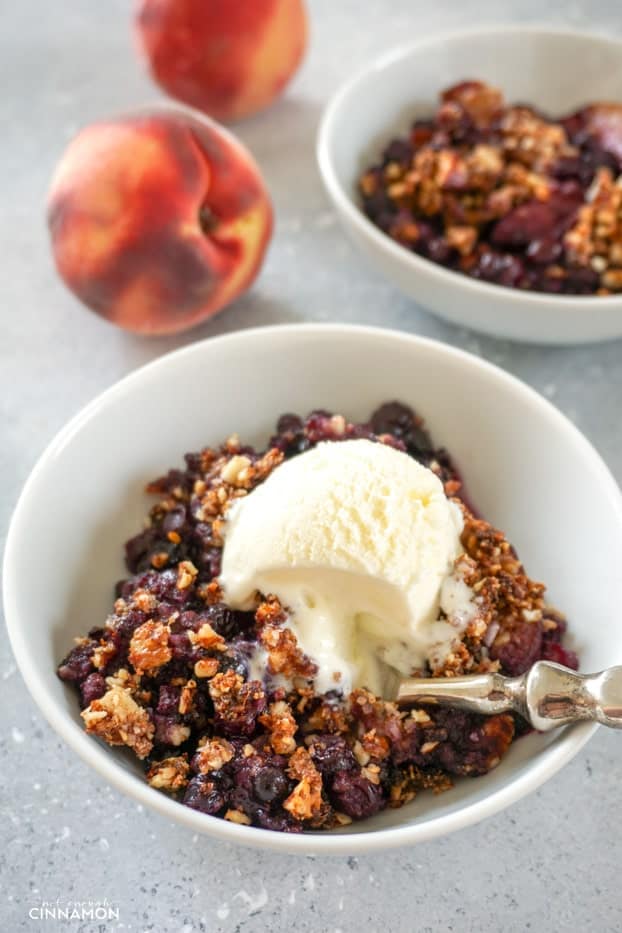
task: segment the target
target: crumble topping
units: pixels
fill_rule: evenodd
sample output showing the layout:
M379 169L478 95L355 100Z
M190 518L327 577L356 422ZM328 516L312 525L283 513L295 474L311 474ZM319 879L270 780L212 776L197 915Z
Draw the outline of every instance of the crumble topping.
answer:
M250 715L249 728L254 726L257 713L263 710L266 704L266 698L262 684L258 681L251 681L245 682L242 676L231 670L217 674L209 681L209 692L213 701L216 719L227 732L228 726L247 721Z
M234 701L244 683L243 677L232 670L214 676L211 682L209 688L210 695L215 704L223 700L227 702Z
M276 626L285 621L287 614L281 605L280 602L276 596L269 594L265 598L259 605L256 610L255 617L257 623L260 627L268 625Z
M146 709L138 705L127 690L114 685L99 699L93 700L81 714L88 732L96 735L111 745L126 745L133 749L139 758L144 758L152 751L154 728Z

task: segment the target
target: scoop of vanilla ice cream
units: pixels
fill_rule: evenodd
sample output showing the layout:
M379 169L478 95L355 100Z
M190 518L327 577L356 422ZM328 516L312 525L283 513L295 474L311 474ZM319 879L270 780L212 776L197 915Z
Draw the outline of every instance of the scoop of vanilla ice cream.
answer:
M301 647L318 666L316 689L321 692L364 686L377 694L386 695L392 679L448 652L457 635L456 627L438 615L444 591L455 610L457 586L447 587L457 557L461 554L462 513L445 495L442 484L434 473L404 453L384 444L362 439L322 444L281 464L255 491L235 501L226 514L225 539L220 580L227 603L236 608L251 608L256 592L276 594L291 613L286 624L293 630ZM464 585L462 619L469 615L471 592Z

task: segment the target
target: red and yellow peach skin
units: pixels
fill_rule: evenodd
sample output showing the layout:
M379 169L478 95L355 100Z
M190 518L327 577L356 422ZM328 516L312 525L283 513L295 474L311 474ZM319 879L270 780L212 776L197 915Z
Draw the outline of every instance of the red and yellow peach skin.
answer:
M303 0L168 0L140 0L136 21L136 30L154 78L168 94L221 120L235 120L265 108L279 95L300 64L307 44L307 18Z
M161 334L184 330L217 313L251 284L260 267L272 230L272 205L257 166L245 148L214 122L182 113L162 112L135 115L96 123L82 130L66 149L52 181L48 205L48 219L55 262L66 285L90 308L119 326L138 333Z

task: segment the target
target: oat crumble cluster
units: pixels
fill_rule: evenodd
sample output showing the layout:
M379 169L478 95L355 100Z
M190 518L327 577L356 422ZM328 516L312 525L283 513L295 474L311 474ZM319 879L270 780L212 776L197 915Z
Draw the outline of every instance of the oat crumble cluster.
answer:
M540 657L577 667L577 658L560 644L566 627L564 619L544 603L544 587L530 579L504 535L476 516L463 496L461 481L445 450L435 450L421 420L406 406L394 401L381 406L366 424L350 424L343 416L317 410L305 419L283 415L265 453L255 451L232 436L219 448L186 455L186 469L173 470L147 487L157 498L146 529L126 543L126 562L131 576L118 584L112 615L78 641L57 669L60 678L78 688L86 731L110 744L129 747L144 764L148 783L196 810L242 824L289 832L335 828L411 801L421 790L445 791L455 776L477 776L495 767L525 724L509 714L484 717L455 710L418 707L406 712L360 688L345 697L338 691L317 695L312 681L317 667L301 650L287 624L287 610L272 594L259 594L254 612L233 611L224 602L218 579L227 505L262 482L281 462L325 441L365 438L401 449L433 470L465 512L460 573L476 594L477 611L452 654L439 667L418 673L440 677L494 670L518 675ZM250 663L260 647L265 653L265 670L258 676Z
M414 122L409 136L393 140L383 152L381 161L363 173L358 182L364 211L376 225L401 245L435 262L476 279L514 288L569 295L606 295L622 292L622 104L595 103L561 119L552 119L529 105L508 106L498 90L477 81L465 81L444 91L434 117Z

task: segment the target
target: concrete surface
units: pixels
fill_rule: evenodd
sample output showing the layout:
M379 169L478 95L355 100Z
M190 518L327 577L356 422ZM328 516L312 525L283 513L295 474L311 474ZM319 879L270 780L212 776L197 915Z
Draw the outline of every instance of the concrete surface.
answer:
M355 67L402 40L438 29L498 21L552 21L614 33L622 30L617 0L559 4L544 0L473 0L468 4L414 0L310 0L314 31L309 58L284 100L266 114L237 127L264 170L277 209L277 231L263 275L254 290L214 322L182 337L148 341L125 335L84 310L62 287L52 269L43 218L43 204L51 170L75 129L94 118L159 99L131 51L130 4L121 0L64 0L60 3L0 0L0 175L2 187L0 222L2 277L0 356L0 533L4 536L12 506L39 452L65 420L96 394L134 367L189 341L251 325L300 320L363 322L391 326L440 338L500 364L552 398L594 442L620 480L622 476L622 342L572 350L529 347L486 339L438 322L395 292L363 264L343 237L326 202L314 163L314 137L321 108L335 87ZM622 928L620 768L621 736L601 731L575 761L542 789L503 814L456 835L408 850L352 859L277 857L215 844L168 823L110 789L56 739L27 694L5 640L0 641L0 928L8 933L36 928L113 931L300 931L422 933L426 931L616 931ZM118 910L119 920L97 923L30 920L30 909L55 901L105 901Z

